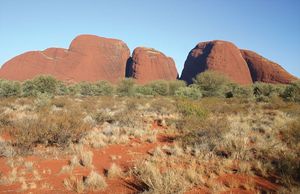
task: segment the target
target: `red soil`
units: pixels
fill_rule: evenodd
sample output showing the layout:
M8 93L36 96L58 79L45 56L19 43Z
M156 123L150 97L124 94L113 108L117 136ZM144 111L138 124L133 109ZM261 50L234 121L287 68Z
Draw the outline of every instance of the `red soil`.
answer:
M118 165L125 170L132 166L135 160L141 159L144 155L145 157L149 151L160 145L170 143L163 141L159 141L155 143L148 143L142 142L134 138L129 144L119 145L112 145L99 149L90 149L93 153L93 162L94 170L100 174L104 175L105 171L114 163ZM41 178L41 180L34 180L32 172L25 175L26 183L34 182L38 186L34 189L29 189L23 192L26 193L30 192L37 193L73 193L66 190L63 184L64 179L70 176L68 173L60 173L63 166L67 165L71 156L68 156L56 158L47 158L36 156L24 157L24 161L30 161L34 163L34 169L38 171ZM130 180L125 180L118 178L107 179L108 186L106 190L94 192L97 193L134 193L137 191L129 185ZM16 183L9 185L0 185L0 193L14 193L17 191L22 193L21 187L21 183ZM79 177L86 176L90 173L91 169L80 166L74 169L72 175ZM0 158L0 171L3 175L7 176L12 169L6 164L7 160L4 158ZM42 188L43 183L48 183L53 187L52 189ZM158 134L158 139L165 140L167 137ZM116 159L112 160L112 156L116 156ZM19 167L18 171L22 169Z
M40 156L29 156L24 158L24 161L31 161L34 165L33 169L38 171L40 179L36 180L33 172L28 172L23 175L18 175L18 177L22 176L26 178L26 183L34 182L36 184L36 188L29 189L22 191L21 188L21 183L15 183L10 185L0 184L0 193L14 193L18 192L23 193L73 193L65 188L63 184L63 179L70 177L70 174L66 173L60 173L63 166L67 165L71 157L68 155L66 156L60 156L56 158L48 158ZM155 147L167 144L172 144L174 137L167 136L162 134L158 134L158 141L154 143L143 142L138 139L132 139L128 144L118 145L110 145L106 147L97 149L90 149L93 153L93 170L104 176L106 170L114 163L121 167L125 171L134 164L135 161L147 156L150 150L154 149ZM276 191L278 186L260 177L237 174L224 174L226 175L221 175L215 179L215 182L225 185L241 185L251 183L255 184L256 188L269 191ZM87 193L101 193L105 194L112 193L135 193L138 191L130 184L134 181L129 178L114 178L112 179L106 179L108 186L105 190L94 192L91 191ZM80 166L73 170L72 175L81 178L88 175L92 169ZM13 170L8 166L6 158L0 158L0 173L6 176ZM189 194L199 194L212 193L207 187L201 187L199 188L194 188L188 192L185 193ZM227 190L222 193L255 193L255 191L248 191L241 188L233 188ZM154 121L152 128L154 129L163 130L164 128ZM42 188L45 183L49 184L53 188ZM23 166L18 167L18 172L19 172L26 168Z

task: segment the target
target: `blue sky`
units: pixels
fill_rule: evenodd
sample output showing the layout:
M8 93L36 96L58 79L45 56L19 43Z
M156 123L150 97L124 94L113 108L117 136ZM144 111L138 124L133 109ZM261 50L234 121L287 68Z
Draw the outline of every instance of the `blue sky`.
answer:
M217 39L232 41L239 47L252 50L280 64L291 73L300 78L300 0L253 0L249 1L239 0L123 0L23 0L0 0L0 65L15 56L29 50L42 50L48 47L59 47L68 48L69 44L74 37L80 34L93 34L106 37L121 39L128 44L131 51L138 46L143 46L155 48L174 58L180 75L188 53L198 42Z

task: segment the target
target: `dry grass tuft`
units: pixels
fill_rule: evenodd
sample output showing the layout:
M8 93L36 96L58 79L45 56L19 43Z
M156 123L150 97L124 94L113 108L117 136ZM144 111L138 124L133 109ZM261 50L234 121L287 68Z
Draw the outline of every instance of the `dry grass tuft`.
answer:
M183 170L177 169L167 169L163 172L159 169L157 165L150 162L144 161L133 168L131 173L133 174L136 180L135 184L137 184L139 188L141 188L141 192L152 193L168 194L175 193L183 193L189 189L191 185L186 180L184 176Z
M122 167L120 167L114 163L112 163L111 167L107 170L107 174L106 174L108 178L114 178L121 177L123 176L123 172L121 168Z
M83 177L78 177L72 176L69 178L64 179L63 183L66 188L71 191L73 191L79 193L83 193L85 189L85 186L83 181Z
M107 187L107 184L105 180L101 175L94 171L91 171L91 172L85 180L84 182L86 187L95 191L100 190L101 190Z

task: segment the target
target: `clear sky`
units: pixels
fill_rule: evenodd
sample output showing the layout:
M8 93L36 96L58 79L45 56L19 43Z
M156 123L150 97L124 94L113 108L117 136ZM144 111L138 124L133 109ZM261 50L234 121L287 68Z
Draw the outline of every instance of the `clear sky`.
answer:
M131 51L138 46L143 46L155 48L174 58L180 75L188 53L198 42L217 39L232 41L239 47L252 50L280 64L291 73L300 78L300 0L253 0L249 1L243 0L182 0L0 0L0 65L15 56L29 50L42 50L48 47L59 47L68 48L69 44L74 37L80 34L94 34L100 36L120 39L127 43Z

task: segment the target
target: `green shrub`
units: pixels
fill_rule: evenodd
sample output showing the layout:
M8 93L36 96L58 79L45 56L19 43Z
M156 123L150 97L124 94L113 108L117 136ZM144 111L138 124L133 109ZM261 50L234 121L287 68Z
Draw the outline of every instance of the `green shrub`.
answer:
M207 112L200 103L193 101L184 100L181 100L177 101L177 110L184 116L196 116L200 118L205 118L207 116Z
M229 89L228 85L230 82L230 80L225 76L220 73L212 71L206 71L197 75L195 80L194 81L195 84L200 88L202 92L204 97L216 96L219 97L225 97L225 95L228 91Z
M169 86L167 81L163 80L156 80L158 81L154 81L149 84L149 85L152 89L153 90L153 94L156 95L167 96L169 93Z
M22 85L22 96L25 97L32 96L36 96L38 92L34 83L33 80L26 80Z
M293 82L286 87L282 95L282 97L286 100L296 102L300 102L300 81L296 81L294 82Z
M229 98L233 97L242 98L252 98L253 96L253 91L251 87L249 86L242 86L238 84L232 83L228 85L230 89L229 88L229 92L226 93L226 97Z
M148 85L137 85L135 89L135 90L138 95L149 96L153 95L153 93L154 95L153 88Z
M174 96L177 90L180 88L186 87L186 83L184 81L180 80L174 80L172 81L168 81L169 89L169 95Z
M98 82L93 85L94 87L93 86L94 91L94 95L99 96L109 96L113 94L114 90L114 88L109 82L105 81L100 81Z
M201 98L202 96L202 94L199 88L192 84L188 87L184 87L178 88L175 92L175 96L179 97L188 98L196 100Z
M127 79L124 79L118 83L117 88L117 94L121 96L133 96L135 93L135 83L134 79L130 78L125 78Z
M267 83L258 82L254 83L252 87L253 87L253 93L257 101L262 101L266 102L270 101L271 98L280 96L284 89L284 86L279 84L273 84Z
M93 84L86 82L82 82L78 84L80 88L80 94L84 96L93 96L94 94L94 88Z
M1 80L0 81L0 97L4 97L19 96L21 92L21 90L20 83L15 81Z
M56 79L50 76L44 75L36 77L32 80L28 80L23 83L22 86L22 95L26 97L27 96L36 96L40 93L44 93L54 95L56 94L59 83L58 82Z
M69 94L69 92L68 88L62 81L58 81L57 83L56 94L59 95L65 95Z
M80 95L81 91L81 88L79 84L74 84L70 85L67 87L69 94L76 96L76 95Z
M32 80L34 85L35 85L35 89L40 93L42 93L55 94L56 92L58 82L54 77L45 75L44 75L36 77Z

